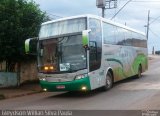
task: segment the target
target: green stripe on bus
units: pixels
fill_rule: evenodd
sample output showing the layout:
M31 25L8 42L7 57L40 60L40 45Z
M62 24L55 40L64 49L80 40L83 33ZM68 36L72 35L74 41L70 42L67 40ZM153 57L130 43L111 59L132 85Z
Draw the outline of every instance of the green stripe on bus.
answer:
M118 62L122 67L123 69L123 63L119 60L113 58L109 58L105 60L110 61Z

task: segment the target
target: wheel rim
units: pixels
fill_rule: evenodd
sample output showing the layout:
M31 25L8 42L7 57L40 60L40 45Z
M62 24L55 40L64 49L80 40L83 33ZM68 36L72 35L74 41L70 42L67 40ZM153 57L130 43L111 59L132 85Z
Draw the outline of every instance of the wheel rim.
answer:
M109 88L110 88L112 84L111 80L112 81L110 76L107 75L106 80L106 87Z

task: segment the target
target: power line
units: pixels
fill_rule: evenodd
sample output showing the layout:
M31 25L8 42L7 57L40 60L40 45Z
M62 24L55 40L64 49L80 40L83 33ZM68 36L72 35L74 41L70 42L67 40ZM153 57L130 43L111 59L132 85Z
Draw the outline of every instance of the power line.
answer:
M47 14L53 17L53 19L59 18L63 18L64 17L53 14L48 11L46 11Z
M153 0L155 1L149 0L139 0L141 1L136 0L132 0L132 2L160 2L160 1L159 1ZM128 1L126 0L120 0L123 1Z
M131 1L134 2L160 2L160 1Z
M115 15L118 15L121 10L130 2L133 0L130 0L126 2L119 10L111 19L111 20L117 16Z
M156 18L151 22L148 24L152 24L153 23L160 18L160 16L159 16Z
M150 32L157 37L160 38L160 37L157 33L153 32L154 31L150 28L149 27Z
M115 15L118 15L121 10L130 2L160 2L160 1L138 1L130 0L126 2L119 10L111 19L111 20L117 16ZM124 0L120 0L122 1Z

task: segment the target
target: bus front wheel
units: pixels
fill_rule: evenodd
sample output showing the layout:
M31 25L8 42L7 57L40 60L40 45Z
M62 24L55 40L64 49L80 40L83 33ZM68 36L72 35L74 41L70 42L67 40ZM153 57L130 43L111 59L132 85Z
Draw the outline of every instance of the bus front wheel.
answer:
M101 87L103 88L101 89L105 91L110 89L111 87L112 89L113 83L113 77L111 73L109 71L106 76L105 86Z

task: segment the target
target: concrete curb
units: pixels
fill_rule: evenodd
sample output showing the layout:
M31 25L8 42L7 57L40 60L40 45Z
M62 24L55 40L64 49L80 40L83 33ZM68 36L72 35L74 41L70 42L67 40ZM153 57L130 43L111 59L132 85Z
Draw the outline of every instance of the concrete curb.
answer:
M6 95L5 99L16 98L17 97L21 97L34 94L43 92L41 91L35 91L37 92L33 92L22 94L11 96L7 97Z
M31 92L20 94L15 95L11 96L4 95L0 95L0 100L8 99L12 98L21 97L34 94L44 92L42 91L35 91Z

